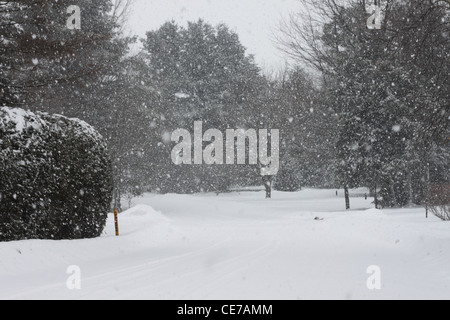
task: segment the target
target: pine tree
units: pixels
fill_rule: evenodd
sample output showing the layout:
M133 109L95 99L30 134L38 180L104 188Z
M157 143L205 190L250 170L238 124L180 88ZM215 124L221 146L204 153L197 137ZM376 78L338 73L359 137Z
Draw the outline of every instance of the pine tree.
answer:
M107 140L112 159L114 160L116 195L129 192L133 194L142 192L146 173L149 169L144 158L143 148L147 136L153 133L149 128L152 117L151 103L156 99L150 83L142 79L143 56L130 56L129 47L138 39L122 37L120 21L128 2L103 0L97 1L81 0L73 2L63 1L22 0L1 2L2 17L1 34L4 45L0 52L2 78L1 83L3 105L19 105L26 109L60 114L84 120L95 127ZM67 21L71 15L66 11L70 5L77 5L80 9L81 28L73 30L67 27ZM120 203L120 196L116 196L116 203Z
M265 83L252 57L245 54L245 49L240 42L238 36L223 25L214 27L200 20L189 24L184 28L172 22L165 23L159 30L147 33L147 38L143 41L145 50L148 55L148 80L152 82L160 97L161 136L171 132L178 128L192 128L195 120L201 120L204 124L204 130L215 128L220 130L255 127L252 114L258 104ZM194 192L205 191L224 191L232 184L247 184L249 180L255 180L257 170L243 166L176 166L170 163L170 144L160 140L164 145L159 149L166 155L160 161L159 167L162 171L161 182L164 191Z
M44 106L46 100L51 96L52 102L58 105L54 108L61 110L60 105L55 97L61 88L68 84L72 85L71 89L74 90L74 85L84 83L80 80L99 73L106 64L104 60L100 59L100 52L106 52L110 49L106 46L114 36L115 24L114 20L107 14L112 8L111 2L106 0L98 1L94 4L90 1L80 0L76 3L81 9L82 30L68 30L67 25L68 18L67 9L73 3L68 1L19 0L21 1L2 1L2 20L4 20L1 30L1 36L5 45L2 49L2 71L7 82L2 90L14 91L16 101L12 100L8 104L15 103L30 109L37 110L48 109L48 105ZM62 93L59 98L65 97Z

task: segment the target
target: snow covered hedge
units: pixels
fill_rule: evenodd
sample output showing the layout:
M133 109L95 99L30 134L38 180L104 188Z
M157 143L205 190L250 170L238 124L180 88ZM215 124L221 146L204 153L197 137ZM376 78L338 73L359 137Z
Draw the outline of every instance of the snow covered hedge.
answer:
M76 239L97 237L102 233L107 219L107 214L110 208L112 192L112 169L105 143L101 135L90 126L82 121L61 116L27 112L23 110L3 107L0 110L0 241L7 241L27 239Z

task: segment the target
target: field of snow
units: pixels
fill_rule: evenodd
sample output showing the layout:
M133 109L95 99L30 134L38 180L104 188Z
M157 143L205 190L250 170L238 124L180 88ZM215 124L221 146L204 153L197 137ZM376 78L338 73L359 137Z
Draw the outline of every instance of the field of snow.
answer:
M220 195L148 195L135 201L136 206L119 215L120 237L114 237L114 221L111 215L104 236L98 239L75 241L25 241L0 243L0 299L438 299L450 299L450 224L431 217L426 221L423 208L379 210L373 210L372 199L365 200L360 191L354 192L351 211L344 211L343 191L337 198L334 190L306 190L296 193L273 193L273 200L264 200L264 192L237 192ZM367 279L373 275L366 272L371 265L379 267L380 290L368 290ZM79 289L69 290L66 282L74 275L79 276ZM67 272L70 266L76 266L76 274Z

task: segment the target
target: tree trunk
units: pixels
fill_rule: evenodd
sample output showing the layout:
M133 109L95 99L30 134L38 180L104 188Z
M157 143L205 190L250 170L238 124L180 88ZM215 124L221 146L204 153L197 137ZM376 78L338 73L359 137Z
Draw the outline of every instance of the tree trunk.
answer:
M346 210L349 210L350 208L350 198L349 189L347 185L345 185L344 188L345 196Z
M271 199L272 185L272 176L263 176L263 181L266 192L266 199Z
M375 208L378 209L378 197L377 190L377 186L375 183L374 198Z

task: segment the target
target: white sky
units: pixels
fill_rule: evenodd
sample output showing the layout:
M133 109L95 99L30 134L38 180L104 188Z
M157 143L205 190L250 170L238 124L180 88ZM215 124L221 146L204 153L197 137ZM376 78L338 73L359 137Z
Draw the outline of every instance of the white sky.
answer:
M147 31L158 29L166 21L174 20L183 25L188 21L195 21L201 18L214 25L225 23L240 36L241 41L247 49L247 53L254 54L257 62L265 71L275 71L279 69L285 64L283 55L277 50L273 40L273 34L277 32L279 23L283 17L287 17L290 13L299 11L300 3L296 0L135 0L129 18L128 27L132 33L144 37Z

